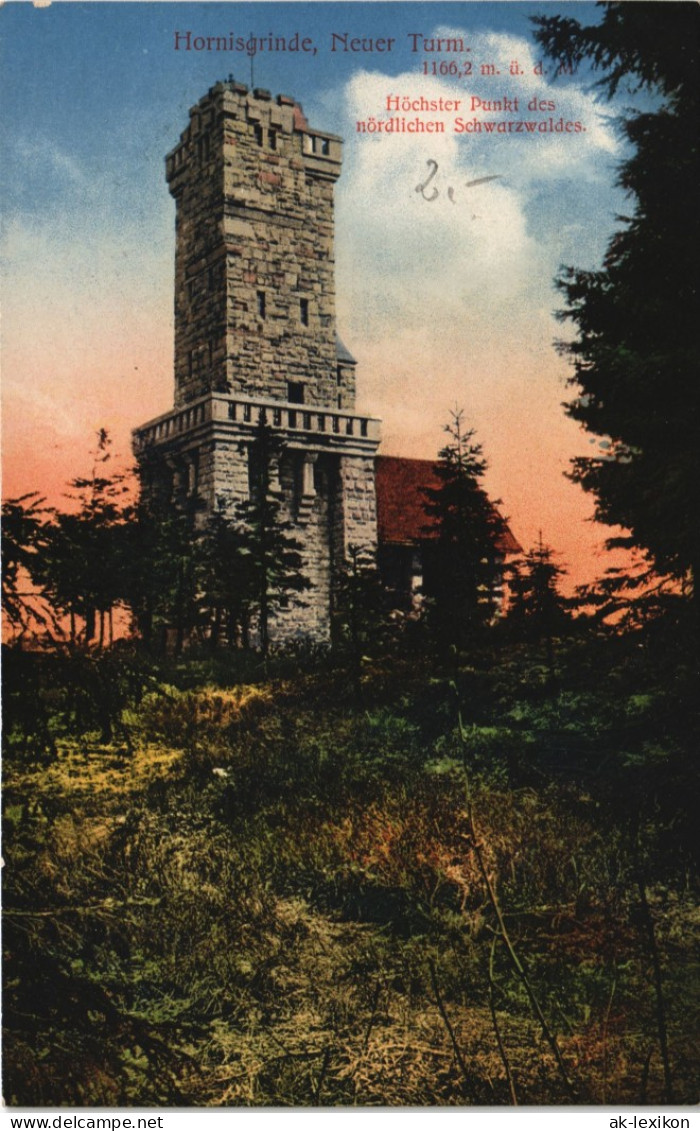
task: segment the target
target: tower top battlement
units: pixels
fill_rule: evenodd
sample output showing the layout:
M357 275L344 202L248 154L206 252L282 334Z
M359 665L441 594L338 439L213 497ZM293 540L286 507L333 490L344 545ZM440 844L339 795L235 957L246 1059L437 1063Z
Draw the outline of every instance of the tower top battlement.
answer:
M307 171L334 180L339 177L342 158L342 139L336 135L310 128L301 104L289 95L279 94L275 97L266 89L250 87L235 81L231 75L228 80L216 83L200 101L190 109L190 123L181 135L179 142L166 157L166 178L174 195L177 191L178 174L192 152L201 160L207 145L204 139L213 130L235 123L248 124L259 139L261 130L276 137L274 143L286 137L291 140ZM264 148L265 132L260 146Z

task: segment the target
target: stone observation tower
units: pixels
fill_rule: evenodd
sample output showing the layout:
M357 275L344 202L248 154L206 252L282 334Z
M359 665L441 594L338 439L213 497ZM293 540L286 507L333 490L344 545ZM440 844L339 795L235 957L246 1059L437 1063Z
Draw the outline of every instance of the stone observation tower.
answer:
M302 604L280 611L270 633L276 643L303 638L322 641L329 637L333 581L351 546L376 547L375 453L379 442L379 421L355 413L355 361L336 336L335 311L333 190L341 169L341 138L310 128L299 105L291 98L229 81L217 83L190 112L190 123L166 161L166 177L176 205L174 409L137 429L133 440L147 499L158 506L176 508L199 499L199 522L220 505L232 516L251 491L256 430L262 417L280 437L282 453L271 473L281 512L303 548L304 572L312 585Z

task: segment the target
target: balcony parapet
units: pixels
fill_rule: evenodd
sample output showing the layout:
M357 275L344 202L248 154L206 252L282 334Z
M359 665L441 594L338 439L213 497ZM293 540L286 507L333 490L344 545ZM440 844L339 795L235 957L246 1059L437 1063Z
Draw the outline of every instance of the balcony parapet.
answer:
M332 408L260 398L249 398L241 395L209 394L186 406L151 420L133 432L133 449L136 456L182 438L190 437L208 426L234 432L238 435L252 434L262 418L274 429L286 434L290 446L323 449L340 447L346 450L353 448L373 453L380 440L380 421L373 417Z

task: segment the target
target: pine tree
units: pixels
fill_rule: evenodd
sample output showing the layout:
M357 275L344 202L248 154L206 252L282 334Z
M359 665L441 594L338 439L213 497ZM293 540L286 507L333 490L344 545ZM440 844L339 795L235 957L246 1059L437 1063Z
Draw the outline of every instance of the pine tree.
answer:
M509 568L509 585L511 601L507 619L511 629L515 629L517 635L527 641L544 645L550 685L554 684L555 679L554 640L571 624L565 599L559 591L559 579L567 572L554 561L554 551L544 543L540 532L538 543L526 553L524 557L512 563Z
M569 621L565 599L559 591L559 580L567 572L555 562L553 549L543 542L540 531L538 543L521 558L512 563L509 571L513 577L510 583L511 602L508 617L511 621L520 623L526 627L526 634L536 639L542 639L549 634L554 634Z
M491 622L496 611L499 574L498 541L505 529L505 524L484 490L482 482L487 466L481 445L474 440L474 430L465 430L462 410L452 412L451 422L444 428L450 439L439 453L437 469L441 484L438 488L426 488L426 511L437 524L438 536L433 555L434 574L430 597L430 619L441 646L463 648L472 643L482 628Z
M130 561L128 601L133 613L137 629L146 648L167 651L169 634L172 630L174 650L178 655L200 630L202 617L200 605L203 567L203 534L197 527L195 519L201 505L197 499L188 500L185 505L161 511L153 511L142 498L137 507L133 526L129 529Z
M698 49L700 11L695 4L604 3L601 23L586 27L570 17L538 17L536 38L551 58L570 69L586 62L604 73L598 85L609 98L621 89L643 90L654 108L628 112L622 128L633 153L620 165L618 181L633 200L633 210L610 241L602 269L593 272L567 267L558 281L567 303L560 317L576 325L577 338L561 348L573 359L575 394L567 413L601 441L599 455L574 460L572 478L595 496L597 520L624 528L627 533L608 544L640 547L659 572L694 579L696 603L700 550L700 444L700 379L697 342L700 247L697 187L700 183Z
M350 545L346 562L341 571L334 593L332 625L334 646L336 650L347 657L355 700L360 703L362 697L362 671L365 658L381 642L386 622L387 601L386 594L381 582L374 553L363 546Z
M69 498L78 508L66 511L53 508L40 563L40 573L44 589L57 614L69 617L71 643L78 641L77 620L83 621L82 643L89 645L96 641L101 648L113 636L112 615L115 606L125 600L127 591L127 526L132 517L131 488L127 475L120 473L110 474L111 443L108 431L101 429L98 433L91 474L71 480Z
M38 492L31 492L20 497L7 500L2 506L2 601L3 615L14 633L19 633L19 638L31 631L57 631L55 616L46 601L42 580L42 562L48 541L48 513L44 500Z
M293 524L283 516L279 493L275 488L274 480L284 446L261 412L251 452L251 498L237 507L237 517L246 535L240 554L248 559L246 566L246 585L250 585L251 598L257 621L260 648L264 656L269 654L271 621L280 610L288 608L293 601L302 602L300 594L311 586L303 571L302 545L292 534Z
M224 641L229 649L239 646L248 647L250 642L250 628L255 602L253 559L250 531L230 518L225 500L218 499L216 508L208 518L202 537L202 589L201 600L208 629L209 645L214 652Z

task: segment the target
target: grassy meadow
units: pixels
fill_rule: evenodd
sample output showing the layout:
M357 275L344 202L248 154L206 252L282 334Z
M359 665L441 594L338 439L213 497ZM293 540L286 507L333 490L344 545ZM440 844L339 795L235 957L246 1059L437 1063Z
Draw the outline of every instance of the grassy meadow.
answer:
M679 654L678 639L645 633L572 635L556 644L556 679L535 646L491 642L445 665L414 641L391 656L364 661L360 683L334 658L227 656L152 662L124 643L102 653L63 655L7 650L4 659L4 1092L9 1105L452 1105L694 1103L693 927L697 928L693 856L693 665Z

